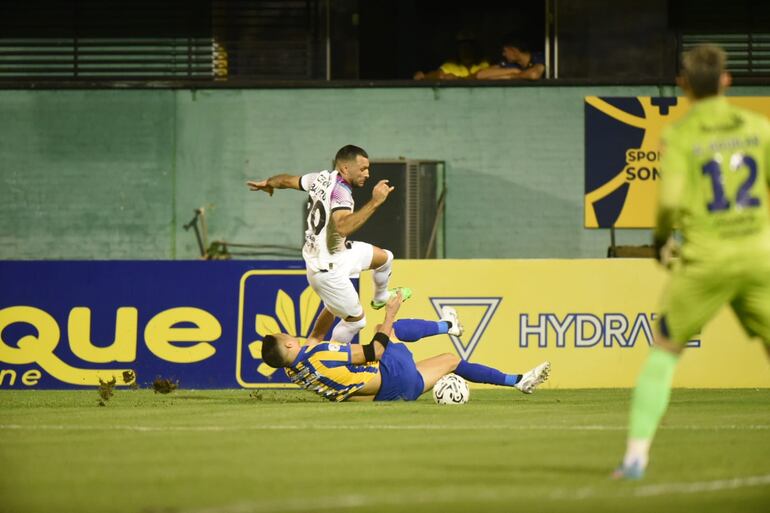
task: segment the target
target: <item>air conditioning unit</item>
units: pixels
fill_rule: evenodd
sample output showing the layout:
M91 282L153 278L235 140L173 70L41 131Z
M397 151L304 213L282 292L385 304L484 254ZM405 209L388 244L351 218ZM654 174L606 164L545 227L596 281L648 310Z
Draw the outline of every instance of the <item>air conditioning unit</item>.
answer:
M364 226L350 236L349 240L360 240L393 251L395 258L408 259L441 258L445 256L444 226L445 184L445 161L405 159L393 160L370 160L370 177L363 188L353 188L353 195L357 210L370 200L373 187L381 180L386 179L395 189Z

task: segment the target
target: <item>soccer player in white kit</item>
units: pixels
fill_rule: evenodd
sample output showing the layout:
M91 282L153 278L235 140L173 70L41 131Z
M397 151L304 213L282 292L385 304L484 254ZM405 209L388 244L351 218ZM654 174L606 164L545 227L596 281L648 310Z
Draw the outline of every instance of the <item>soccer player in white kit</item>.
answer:
M358 210L354 210L352 187L363 187L369 176L369 160L365 149L347 144L336 153L333 170L309 173L301 176L282 174L260 181L250 181L246 183L252 191L263 191L272 196L274 189L293 189L306 191L310 199L303 250L303 257L306 263L308 282L324 303L325 307L315 326L323 325L326 317L334 315L341 319L332 332L331 340L347 343L366 325L366 318L357 293L349 278L364 270L373 269L374 297L371 304L376 310L385 306L390 294L388 287L393 258L393 253L367 243L347 241L347 237L361 227L385 201L394 188L389 185L388 180L380 180L373 188L371 200ZM314 329L309 339L319 343L324 335ZM404 298L411 296L410 289L401 288Z

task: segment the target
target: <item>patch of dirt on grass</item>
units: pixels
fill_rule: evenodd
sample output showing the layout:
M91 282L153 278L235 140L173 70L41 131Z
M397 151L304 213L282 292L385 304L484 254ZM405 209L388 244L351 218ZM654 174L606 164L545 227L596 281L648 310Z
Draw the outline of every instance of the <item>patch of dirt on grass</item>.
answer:
M179 388L179 384L178 380L174 381L159 376L153 381L152 386L155 393L168 394Z
M99 397L98 406L106 406L106 404L114 394L114 388L116 384L116 380L114 375L111 380L105 381L99 378L99 386L97 390Z
M127 370L122 373L122 378L124 383L129 385L130 390L138 390L139 386L136 380L136 373L132 370Z

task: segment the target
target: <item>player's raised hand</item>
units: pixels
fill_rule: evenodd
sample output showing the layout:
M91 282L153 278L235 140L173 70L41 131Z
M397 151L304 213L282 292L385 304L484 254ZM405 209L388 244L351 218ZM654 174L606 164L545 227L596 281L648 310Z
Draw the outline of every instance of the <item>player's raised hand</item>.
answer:
M676 261L680 255L680 248L678 243L674 237L670 236L662 246L656 247L658 261L667 269L672 269Z
M395 316L403 302L403 296L401 290L398 290L396 294L391 295L387 302L387 313L392 316Z
M372 194L372 199L379 205L385 202L388 196L395 188L389 185L389 180L380 180L373 189Z
M267 193L272 196L274 191L274 187L268 184L268 179L258 181L247 181L246 183L251 191L263 191Z

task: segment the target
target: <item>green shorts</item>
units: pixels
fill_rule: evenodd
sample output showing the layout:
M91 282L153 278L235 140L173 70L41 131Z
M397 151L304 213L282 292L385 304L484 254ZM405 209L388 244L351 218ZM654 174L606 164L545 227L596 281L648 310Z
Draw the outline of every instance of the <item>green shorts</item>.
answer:
M760 337L766 344L770 344L770 259L741 262L710 262L682 264L674 270L663 296L662 314L659 327L664 336L678 344L684 344L703 329L707 322L712 319L723 305L730 304L743 327L750 336Z

